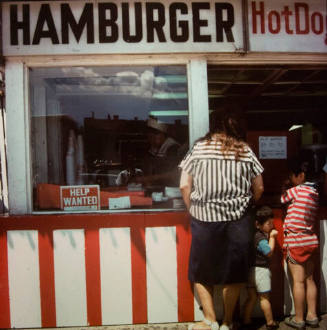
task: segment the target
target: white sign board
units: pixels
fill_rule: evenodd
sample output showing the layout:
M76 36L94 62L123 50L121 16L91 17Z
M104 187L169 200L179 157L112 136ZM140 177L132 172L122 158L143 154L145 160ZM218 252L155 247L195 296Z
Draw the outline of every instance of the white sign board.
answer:
M125 1L119 0L109 1L101 0L79 1L42 1L4 2L2 6L3 48L3 56L17 55L70 54L164 53L181 52L232 52L243 47L242 8L242 1L236 0L214 1L210 0L184 1L165 0L161 1Z
M260 136L259 139L259 158L262 159L287 159L287 137L285 136Z
M327 25L326 16L327 12L326 8L327 0L304 0L300 1L292 0L248 0L249 26L249 41L251 51L294 52L327 52Z

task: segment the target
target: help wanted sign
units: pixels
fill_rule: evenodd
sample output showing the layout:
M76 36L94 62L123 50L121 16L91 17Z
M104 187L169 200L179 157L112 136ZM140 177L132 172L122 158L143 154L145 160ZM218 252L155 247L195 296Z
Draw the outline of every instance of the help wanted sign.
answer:
M60 193L61 209L68 211L74 211L79 210L88 211L95 211L100 209L100 192L99 185L82 185L78 186L60 186Z

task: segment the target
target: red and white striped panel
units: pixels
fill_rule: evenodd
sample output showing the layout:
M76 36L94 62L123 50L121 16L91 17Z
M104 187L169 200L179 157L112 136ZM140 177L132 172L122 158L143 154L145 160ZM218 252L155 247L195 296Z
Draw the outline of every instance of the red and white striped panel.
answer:
M45 232L34 230L10 230L2 233L0 247L4 247L2 254L0 284L7 285L8 296L5 295L6 288L0 287L0 300L4 308L0 321L0 328L16 327L14 328L76 326L189 321L193 319L193 296L191 288L185 276L188 256L184 244L189 245L189 233L180 226L167 226L163 227L124 227L89 229L57 229ZM7 268L7 279L4 275ZM186 304L192 305L185 308Z
M95 219L90 216L80 221L76 218L64 222L59 218L41 227L39 218L29 223L26 219L8 222L6 226L1 226L0 239L0 328L50 327L150 323L183 322L202 319L202 314L187 277L190 235L187 217L179 215L153 215L133 217L128 220L115 218L109 221L100 217ZM284 312L290 311L293 303L288 299L289 287L281 285L276 291L279 301L284 299ZM321 283L327 283L327 244L321 244ZM215 297L217 317L221 318L223 313L221 291L218 287ZM326 313L326 291L321 288L320 293L321 311ZM273 272L273 277L284 278L281 260L276 262L279 268ZM321 240L326 240L327 221L321 221ZM256 315L262 315L260 309L256 308ZM241 299L241 305L245 298L243 291Z

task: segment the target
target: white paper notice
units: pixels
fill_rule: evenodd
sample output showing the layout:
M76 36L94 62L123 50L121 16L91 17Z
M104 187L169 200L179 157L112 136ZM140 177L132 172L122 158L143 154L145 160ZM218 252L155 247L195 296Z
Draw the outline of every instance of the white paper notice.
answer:
M113 198L109 198L108 201L109 205L109 209L124 209L131 208L130 198L129 196L125 196L123 197Z
M259 158L262 159L287 159L287 137L285 136L260 136L259 139Z

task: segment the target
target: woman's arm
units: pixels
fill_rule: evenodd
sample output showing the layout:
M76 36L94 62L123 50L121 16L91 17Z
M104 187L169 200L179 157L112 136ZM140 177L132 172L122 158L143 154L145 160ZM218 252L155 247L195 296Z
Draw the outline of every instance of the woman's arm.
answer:
M190 195L191 195L193 179L191 175L184 171L182 171L180 181L180 188L185 205L187 209L188 210L189 210L191 202L190 199Z
M252 185L251 187L253 194L254 201L257 202L261 197L264 191L264 188L262 175L258 175L252 179Z

